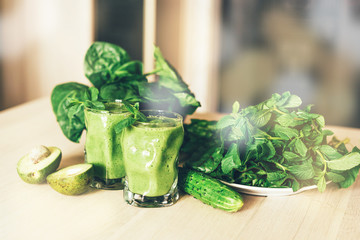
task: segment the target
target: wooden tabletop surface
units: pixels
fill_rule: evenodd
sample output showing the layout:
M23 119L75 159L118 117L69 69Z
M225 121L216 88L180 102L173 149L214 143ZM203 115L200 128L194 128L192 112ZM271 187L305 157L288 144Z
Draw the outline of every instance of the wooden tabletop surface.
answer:
M182 195L174 206L154 209L146 209L129 206L124 202L121 191L94 190L79 196L65 196L53 190L46 184L34 185L23 182L17 174L16 165L19 159L33 147L39 145L58 146L63 152L61 167L83 162L84 137L78 145L66 139L59 128L51 109L49 98L44 98L0 112L0 181L1 185L0 198L0 239L34 239L38 240L45 239L115 239L249 239L318 239L360 239L360 182L359 178L349 189L340 189L334 184L329 184L325 192L320 194L317 190L310 190L296 195L276 197L261 197L244 195L244 206L238 213L228 213L208 206L188 195ZM352 145L360 146L360 129L329 126L339 138L350 137ZM217 114L196 114L196 118L214 118Z

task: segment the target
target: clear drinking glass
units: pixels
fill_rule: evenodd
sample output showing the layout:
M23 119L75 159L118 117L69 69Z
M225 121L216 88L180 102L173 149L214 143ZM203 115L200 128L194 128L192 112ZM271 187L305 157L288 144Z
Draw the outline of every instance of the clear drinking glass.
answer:
M98 110L89 108L85 108L86 141L85 144L85 162L93 164L95 175L91 186L95 188L104 189L123 189L124 185L125 170L123 164L123 156L121 144L122 133L116 133L114 128L116 124L130 114L123 105L119 99L112 102L104 102L105 106L105 110Z
M124 130L123 143L124 164L126 172L125 185L123 194L126 202L131 205L141 207L160 207L173 205L177 201L179 197L177 185L178 177L178 154L184 138L183 120L180 114L158 110L147 110L142 112L148 117L148 122L143 122L139 121Z

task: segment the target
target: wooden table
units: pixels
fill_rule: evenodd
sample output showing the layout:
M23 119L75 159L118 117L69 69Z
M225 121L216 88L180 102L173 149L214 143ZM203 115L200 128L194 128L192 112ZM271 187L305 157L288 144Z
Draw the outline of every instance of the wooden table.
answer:
M228 213L208 206L188 195L182 196L173 207L153 209L143 209L130 206L124 202L121 191L113 191L95 190L79 196L67 196L57 193L46 184L32 185L24 182L17 176L16 165L20 157L37 145L58 146L63 152L61 167L83 162L83 138L80 144L72 143L64 137L53 115L49 99L45 98L28 103L0 113L0 180L1 184L0 199L0 239L37 239L138 239L284 239L360 239L360 179L348 189L340 189L334 184L329 185L324 193L311 190L296 195L279 197L260 197L244 195L245 206L237 213ZM338 127L329 127L341 138L350 137L353 145L360 146L360 129L354 129ZM194 116L207 118L211 115L202 114Z

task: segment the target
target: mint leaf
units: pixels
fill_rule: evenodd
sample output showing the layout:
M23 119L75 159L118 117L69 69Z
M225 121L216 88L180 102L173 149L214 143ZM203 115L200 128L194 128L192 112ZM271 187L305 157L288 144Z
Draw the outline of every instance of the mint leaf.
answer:
M294 193L295 192L299 190L300 189L300 185L298 181L295 179L293 179L292 185L292 189Z
M297 179L301 180L305 180L312 179L315 175L315 173L312 165L310 162L306 161L306 162L300 165L295 165L288 167L290 173L294 175Z
M317 187L319 192L324 192L326 188L326 181L324 176L323 176L318 180Z
M295 144L295 152L296 152L302 156L302 157L306 156L307 151L307 147L306 146L301 139L296 139Z
M235 167L236 169L236 165L234 163L232 156L228 156L230 157L225 157L222 159L221 166L222 171L226 174L230 173Z
M270 120L272 115L270 111L267 109L263 110L261 110L255 113L250 119L250 120L252 124L253 125L260 128L261 127L265 126Z
M282 154L285 159L289 161L296 161L303 160L299 155L293 152L288 151L284 151L283 154Z
M281 125L287 127L293 127L301 125L305 123L305 121L303 120L297 119L296 117L289 114L285 114L280 116L275 120Z
M346 171L345 171L343 175L344 175L345 179L344 181L338 183L341 188L347 188L351 186L355 181L359 173L360 167L360 166L358 166Z
M299 131L297 129L286 127L276 124L274 127L274 135L279 137L285 140L289 140L291 139L299 136Z
M275 172L268 172L267 175L267 180L270 182L276 182L282 180L288 176L289 175L285 172L281 171L277 171Z
M133 106L125 101L122 101L122 103L123 103L125 107L130 113L135 114L136 110L137 111L139 110L137 109Z
M328 159L338 159L342 157L343 155L338 152L337 150L332 147L328 145L321 145L319 148L319 149L323 155L324 154Z
M356 152L353 152L346 155L345 155L339 159L330 161L327 161L327 165L330 169L343 171L348 170L357 166L360 164L360 153Z
M139 120L143 122L147 122L148 120L146 116L140 111L136 111L138 112L135 112L134 116L136 120Z
M191 159L187 158L186 165L196 170L206 173L210 173L214 171L217 169L223 157L221 150L221 149L222 148L214 146L216 147L212 147L205 149L199 149L198 148L196 152L192 152L189 154L191 154L190 158Z
M324 117L320 115L320 116L316 118L316 122L318 123L320 127L324 127L325 125L325 121Z
M125 101L122 101L122 102L126 108L133 116L135 120L139 120L145 122L149 121L148 120L146 116L139 110L139 104L131 105L131 104Z
M286 104L286 103L290 97L291 95L289 91L285 92L281 95L277 94L273 94L272 97L272 98L275 102L275 104L277 107L281 107Z
M134 120L134 118L130 116L128 117L124 119L123 119L116 124L114 128L116 133L120 133L121 131L127 127L128 127L134 124L136 120L135 118Z
M216 127L218 129L222 129L235 124L236 122L232 115L227 115L223 117L217 122Z
M221 163L221 167L222 171L226 174L230 173L232 170L240 166L241 164L240 158L238 154L237 147L237 146L234 142L230 147L227 153Z
M237 101L235 101L232 106L232 113L234 113L234 114L239 112L240 106L239 102Z
M257 145L257 149L258 159L265 160L272 160L272 159L276 153L276 152L275 148L271 142L266 140L267 141L261 142Z
M97 101L92 101L91 103L91 107L99 110L104 110L105 108L105 104L103 102Z
M309 112L310 112L312 108L314 105L312 104L307 105L304 109L304 111Z
M337 183L342 182L346 180L345 177L340 174L332 172L327 172L326 175L327 179L335 183Z
M291 95L283 105L281 105L281 107L286 108L293 108L298 107L302 104L302 100L300 99L301 98L295 95Z

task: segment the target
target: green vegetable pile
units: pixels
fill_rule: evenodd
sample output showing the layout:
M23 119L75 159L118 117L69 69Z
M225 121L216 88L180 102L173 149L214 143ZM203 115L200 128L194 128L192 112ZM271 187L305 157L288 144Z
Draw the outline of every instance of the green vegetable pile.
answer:
M74 142L78 142L85 127L84 112L84 107L89 107L97 109L104 109L103 101L107 100L122 99L126 104L127 108L132 114L131 118L119 125L118 131L130 124L136 119L140 117L138 109L158 109L171 111L179 113L185 116L193 113L200 105L193 94L177 72L162 55L159 48L155 47L154 54L156 70L144 74L142 69L143 64L139 61L135 61L131 60L127 52L119 46L110 43L102 42L95 42L90 47L85 55L84 66L85 75L89 80L93 86L91 87L75 82L70 82L58 85L53 90L51 96L52 107L58 122L65 136L70 140ZM157 81L148 83L147 76L154 74L157 76Z
M238 102L234 102L232 113L221 118L218 122L196 119L192 119L191 124L185 125L185 138L181 151L186 167L197 170L224 181L252 186L278 188L289 187L296 191L304 186L317 185L319 191L323 192L326 188L327 180L337 183L339 187L346 188L353 184L358 174L360 166L360 151L356 146L349 153L345 145L346 141L340 141L335 137L328 141L333 132L324 129L325 124L324 117L315 113L311 113L311 104L303 109L298 108L302 102L299 97L287 92L281 95L273 94L271 98L257 105L241 109Z

